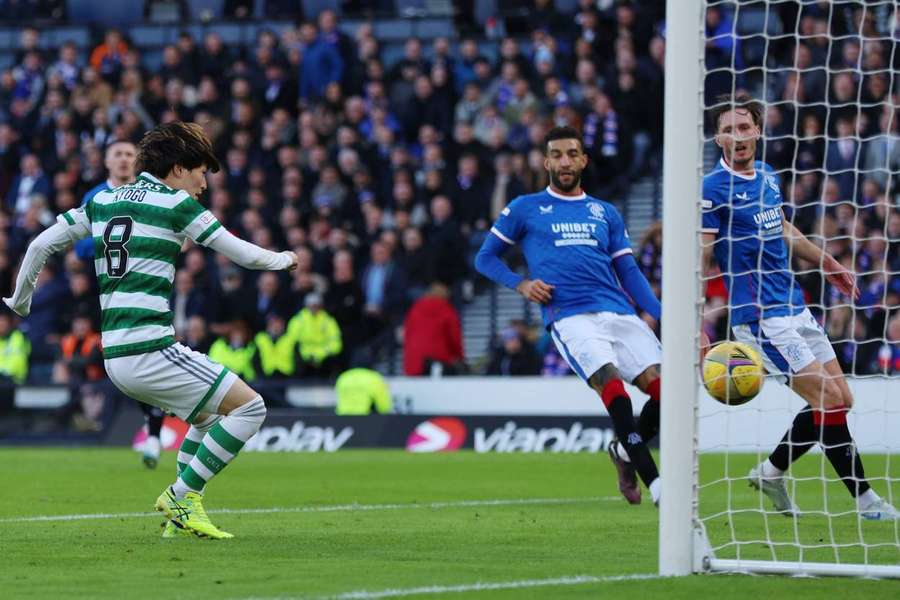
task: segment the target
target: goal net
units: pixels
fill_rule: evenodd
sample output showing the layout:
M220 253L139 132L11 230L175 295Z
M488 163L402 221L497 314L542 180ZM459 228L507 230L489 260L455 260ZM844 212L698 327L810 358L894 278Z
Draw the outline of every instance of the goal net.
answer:
M841 292L823 273L823 265L790 254L794 279L815 322L827 335L855 402L846 418L871 487L887 504L900 505L900 286L900 6L892 0L859 2L668 0L666 116L664 171L662 477L660 568L663 575L707 571L744 571L795 574L900 577L900 521L867 521L819 443L791 464L783 479L789 496L799 511L791 517L778 512L769 497L749 484L748 474L774 450L806 402L771 375L759 395L744 406L728 406L711 400L699 383L699 332L703 330L713 342L736 339L721 272L701 263L701 178L718 166L721 155L708 116L723 97L745 92L763 104L764 111L756 157L775 171L786 220L857 276L859 299ZM721 232L719 239L731 251L745 241ZM730 208L747 198L734 191L723 195ZM769 290L753 290L759 309L764 307ZM760 200L759 239L765 236L764 208ZM764 332L755 332L759 347L769 344ZM732 188L740 183L739 175L730 174ZM766 271L762 257L754 268ZM696 388L696 398L683 391Z

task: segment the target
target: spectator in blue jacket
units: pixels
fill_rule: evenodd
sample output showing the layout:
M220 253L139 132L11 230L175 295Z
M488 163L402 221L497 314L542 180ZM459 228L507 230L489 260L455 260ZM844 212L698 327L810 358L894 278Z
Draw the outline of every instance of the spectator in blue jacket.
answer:
M33 195L40 195L49 201L51 194L52 188L50 179L44 173L39 160L35 154L27 154L22 157L20 164L21 173L14 178L7 194L7 206L14 214L22 214L30 208Z
M341 81L344 68L344 63L339 50L338 41L334 36L319 36L315 25L308 23L301 26L301 39L304 45L303 57L300 70L300 97L305 100L312 100L320 98L329 84Z

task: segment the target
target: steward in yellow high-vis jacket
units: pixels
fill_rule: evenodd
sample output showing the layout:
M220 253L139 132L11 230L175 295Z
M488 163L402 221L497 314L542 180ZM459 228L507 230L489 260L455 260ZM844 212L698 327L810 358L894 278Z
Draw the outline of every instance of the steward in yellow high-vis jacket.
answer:
M236 322L232 327L227 340L223 338L218 338L209 349L208 357L212 360L221 364L245 380L252 381L257 377L253 365L253 357L256 351L254 344L249 341L249 331L246 324L242 322Z
M337 321L322 308L322 297L317 293L309 293L305 301L305 308L292 318L288 324L288 333L298 342L303 374L310 376L327 377L333 374L342 349L341 331Z
M393 405L390 390L384 378L376 371L366 368L352 368L342 373L337 379L335 389L337 397L336 406L336 415L367 415L371 413L373 408L380 414L390 413L393 409Z
M30 352L31 348L30 343L21 331L12 329L12 320L9 313L3 312L0 316L0 376L7 377L17 384L24 383L28 373Z
M293 377L297 369L297 339L287 331L284 319L277 315L271 315L266 321L266 330L258 333L254 338L254 344L256 351L254 358L254 368L261 377Z

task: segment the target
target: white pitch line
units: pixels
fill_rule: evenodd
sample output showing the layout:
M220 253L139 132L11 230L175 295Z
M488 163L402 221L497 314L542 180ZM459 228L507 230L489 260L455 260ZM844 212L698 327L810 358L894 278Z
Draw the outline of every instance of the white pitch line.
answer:
M315 506L230 509L211 509L206 512L213 514L244 514L352 512L427 509L531 505L558 505L613 501L620 500L618 496L607 497L561 498L506 499L471 500L422 503L366 504L350 504ZM104 513L13 517L0 519L0 523L51 522L58 521L102 520L128 518L159 517L159 512L127 512L125 513Z
M625 581L659 579L663 577L656 574L633 574L629 575L597 576L583 575L541 579L523 580L503 582L479 582L470 584L450 585L443 586L437 585L409 588L399 588L374 591L362 590L346 592L331 596L321 597L316 600L374 600L421 595L474 592L531 588L551 586L568 586ZM277 597L271 598L253 597L242 600L303 600L303 597Z

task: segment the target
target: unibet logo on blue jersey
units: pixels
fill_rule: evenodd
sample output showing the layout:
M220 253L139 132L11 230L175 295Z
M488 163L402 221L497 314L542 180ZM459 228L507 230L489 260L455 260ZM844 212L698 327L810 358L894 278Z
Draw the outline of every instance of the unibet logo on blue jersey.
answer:
M529 269L529 276L555 286L551 301L541 307L544 325L572 315L593 312L610 312L626 315L636 314L613 269L612 259L632 251L622 218L613 205L585 194L569 198L547 190L538 193L518 197L504 210L492 229L493 233L509 244L521 244Z
M723 274L730 299L732 325L748 323L764 318L799 314L805 307L802 291L795 281L791 269L787 244L784 240L782 202L778 178L769 165L759 161L754 162L756 173L751 177L734 172L720 159L720 164L703 179L702 223L703 232L716 234L714 255Z

